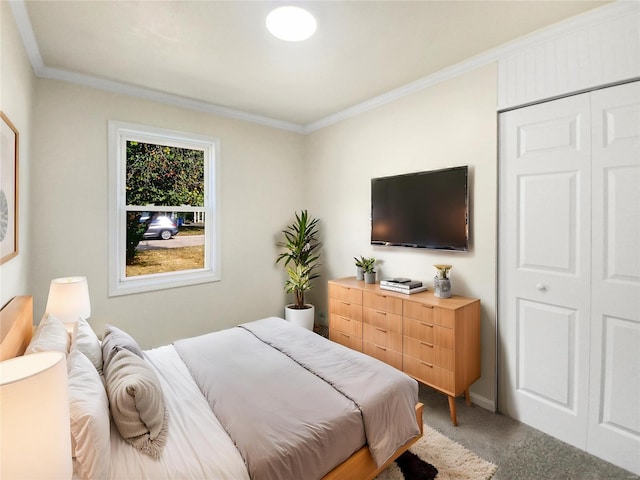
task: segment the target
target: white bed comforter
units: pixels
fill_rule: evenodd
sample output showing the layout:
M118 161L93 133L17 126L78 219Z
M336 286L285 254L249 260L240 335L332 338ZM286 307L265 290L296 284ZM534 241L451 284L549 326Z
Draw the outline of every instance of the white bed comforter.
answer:
M169 415L169 433L167 443L159 460L155 460L146 455L142 454L122 439L113 424L111 430L111 463L110 478L115 480L132 479L204 479L227 480L250 480L242 457L214 414L182 361L172 345L151 350L145 351L145 356L154 368L161 382Z
M418 399L418 383L401 372L375 359L337 344L279 318L271 317L243 324L235 328L177 341L175 347L213 411L240 451L252 478L266 480L301 480L321 478L366 443L376 464L380 467L401 445L420 434L414 409Z

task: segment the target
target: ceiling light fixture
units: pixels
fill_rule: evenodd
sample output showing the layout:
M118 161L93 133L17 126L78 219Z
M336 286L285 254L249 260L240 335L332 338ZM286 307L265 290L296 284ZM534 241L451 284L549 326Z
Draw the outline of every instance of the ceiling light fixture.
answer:
M270 33L279 39L292 42L305 40L311 37L315 33L317 25L315 18L306 10L302 8L293 6L283 6L273 10L266 16L266 26Z

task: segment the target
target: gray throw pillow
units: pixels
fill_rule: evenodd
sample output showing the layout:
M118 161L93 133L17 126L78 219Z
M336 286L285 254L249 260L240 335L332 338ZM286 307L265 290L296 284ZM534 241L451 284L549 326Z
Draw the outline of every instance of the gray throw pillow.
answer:
M127 349L121 349L115 353L109 362L104 367L107 395L109 399L111 415L118 430L123 439L142 452L154 458L159 457L166 442L168 421L166 408L163 394L159 380L155 372L147 362Z
M105 325L105 333L102 341L103 363L104 363L103 368L106 368L106 364L110 362L115 353L123 349L128 350L143 359L143 354L142 350L134 339L129 334L114 326L110 325Z

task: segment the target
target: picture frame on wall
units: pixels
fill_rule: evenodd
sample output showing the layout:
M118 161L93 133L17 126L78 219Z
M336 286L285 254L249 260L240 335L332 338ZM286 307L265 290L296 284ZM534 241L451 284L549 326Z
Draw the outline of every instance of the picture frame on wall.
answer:
M0 111L0 265L18 255L18 157L19 135L17 130L5 114Z

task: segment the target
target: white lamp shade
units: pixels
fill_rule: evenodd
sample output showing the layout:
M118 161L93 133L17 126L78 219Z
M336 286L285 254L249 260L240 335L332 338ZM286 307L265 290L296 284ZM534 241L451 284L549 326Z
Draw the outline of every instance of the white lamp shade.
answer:
M89 318L91 311L87 279L81 276L58 278L51 281L47 304L45 313L50 314L56 317L64 323L73 323L77 322L79 317Z
M0 479L70 479L73 473L71 450L66 360L64 354L57 352L41 352L0 362Z

